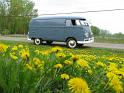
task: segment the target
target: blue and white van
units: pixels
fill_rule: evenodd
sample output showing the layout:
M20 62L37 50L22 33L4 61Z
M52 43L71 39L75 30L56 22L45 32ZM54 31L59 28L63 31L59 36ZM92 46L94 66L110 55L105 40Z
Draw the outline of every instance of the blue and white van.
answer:
M48 17L37 17L32 19L29 26L29 30L28 34L29 38L30 39L34 41L34 44L38 45L42 44L42 41L46 41L49 44L51 44L53 41L66 42L66 45L70 48L75 48L78 44L82 45L86 43L90 43L94 42L93 32L92 34L91 29L86 19L82 17L74 16L50 16Z

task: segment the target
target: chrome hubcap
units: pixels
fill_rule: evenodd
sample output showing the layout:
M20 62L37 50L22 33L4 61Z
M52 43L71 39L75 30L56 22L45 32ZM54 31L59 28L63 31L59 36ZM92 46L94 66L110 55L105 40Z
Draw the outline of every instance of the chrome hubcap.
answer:
M70 40L69 43L69 47L73 48L76 47L76 41L74 40Z
M38 45L40 44L40 39L35 39L35 44Z

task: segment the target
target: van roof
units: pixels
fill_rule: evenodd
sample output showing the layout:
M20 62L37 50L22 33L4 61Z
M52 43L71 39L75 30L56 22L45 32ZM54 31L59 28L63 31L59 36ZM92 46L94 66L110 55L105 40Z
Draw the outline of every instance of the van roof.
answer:
M87 20L83 17L75 16L40 16L32 19L35 19L33 20L42 19L80 19Z

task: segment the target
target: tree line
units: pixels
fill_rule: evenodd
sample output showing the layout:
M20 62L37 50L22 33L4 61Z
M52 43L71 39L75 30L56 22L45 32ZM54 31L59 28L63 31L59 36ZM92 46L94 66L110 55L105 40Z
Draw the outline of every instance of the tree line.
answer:
M0 3L0 33L3 34L26 34L28 30L28 26L31 18L36 16L38 15L37 13L37 9L34 9L34 5L35 5L33 1L29 0L1 0Z
M108 38L115 38L116 39L117 38L124 39L124 34L120 32L112 34L110 31L101 29L99 27L95 26L91 26L91 29L95 37Z

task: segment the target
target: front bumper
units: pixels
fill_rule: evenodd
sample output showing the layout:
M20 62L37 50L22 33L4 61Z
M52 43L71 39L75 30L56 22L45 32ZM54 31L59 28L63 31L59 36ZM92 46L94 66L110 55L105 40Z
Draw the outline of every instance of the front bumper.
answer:
M83 40L85 41L77 41L78 44L82 44L93 43L94 41L94 37L91 38L85 39Z

